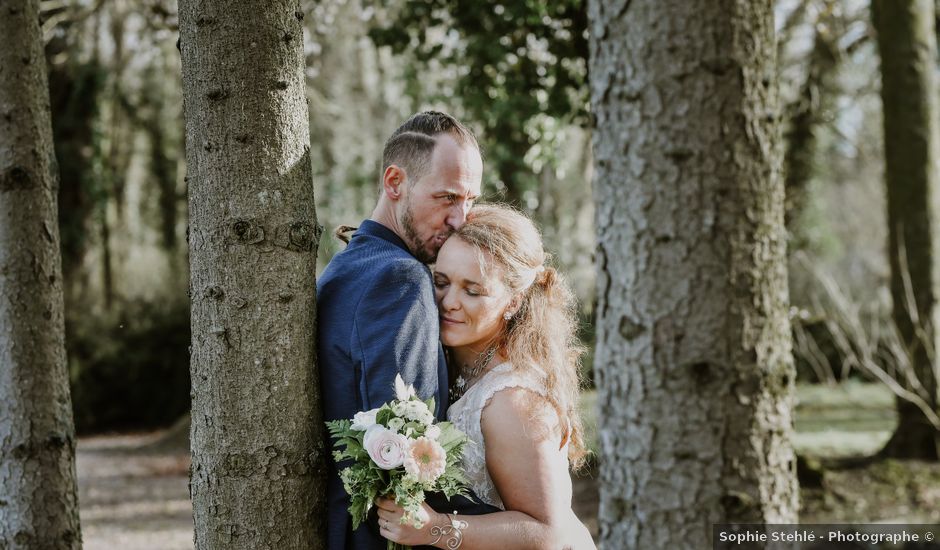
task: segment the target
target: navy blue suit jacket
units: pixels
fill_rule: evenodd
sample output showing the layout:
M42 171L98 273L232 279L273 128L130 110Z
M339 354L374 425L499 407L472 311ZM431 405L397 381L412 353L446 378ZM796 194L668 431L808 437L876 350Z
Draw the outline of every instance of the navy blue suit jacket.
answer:
M435 396L436 416L445 420L448 403L448 376L444 354L439 338L439 321L430 270L410 253L406 245L393 231L376 222L366 219L354 234L347 248L335 256L317 281L318 337L318 359L325 420L350 419L357 412L374 408L394 399L394 378L399 373L405 382L413 385L421 399ZM330 455L328 493L327 550L384 550L387 542L378 533L374 520L352 532L348 511L349 499L339 478L337 468ZM448 502L430 495L427 502L440 511L458 511L465 514L486 513L497 509L462 499Z

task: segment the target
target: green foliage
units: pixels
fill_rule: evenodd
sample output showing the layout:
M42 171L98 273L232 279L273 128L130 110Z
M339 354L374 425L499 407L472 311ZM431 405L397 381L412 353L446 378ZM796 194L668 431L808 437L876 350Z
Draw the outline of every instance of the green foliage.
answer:
M140 301L127 304L120 313L109 315L88 314L67 319L67 347L74 414L77 430L82 433L122 429L140 429L168 425L185 413L190 405L189 354L190 334L189 311L186 303L149 303Z
M389 46L397 53L410 52L424 70L414 70L413 78L419 81L435 61L456 70L457 76L455 94L460 100L468 119L482 127L487 160L496 167L505 199L520 204L525 192L534 188L537 182L526 163L526 156L537 142L550 140L558 119L565 122L586 123L588 103L586 60L588 56L586 2L578 0L500 2L492 0L407 0L397 4L369 33L376 45Z

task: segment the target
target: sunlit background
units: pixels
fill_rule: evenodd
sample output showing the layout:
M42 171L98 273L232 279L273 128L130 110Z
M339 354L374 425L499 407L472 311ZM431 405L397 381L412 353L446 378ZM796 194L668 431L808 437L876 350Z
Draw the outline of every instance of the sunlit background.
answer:
M188 492L189 335L186 177L176 2L164 0L42 0L56 151L62 176L59 201L65 293L68 360L77 429L82 530L86 548L192 548L192 523ZM591 192L591 123L586 82L587 22L584 1L403 0L302 0L313 170L319 221L326 229L318 251L320 268L343 246L330 232L338 224L356 225L370 213L377 196L381 149L386 136L411 113L431 107L450 112L476 129L485 150L485 199L512 203L534 215L556 264L574 286L581 306L583 340L593 343L594 219ZM795 445L801 457L802 521L877 520L940 521L940 468L931 464L883 461L852 469L843 468L879 451L896 426L893 390L878 381L878 371L893 368L879 351L891 343L879 65L868 2L849 0L779 0L776 11L787 190L791 313L799 378ZM594 530L597 496L591 469L577 478L576 511ZM590 355L585 359L585 412L593 418Z

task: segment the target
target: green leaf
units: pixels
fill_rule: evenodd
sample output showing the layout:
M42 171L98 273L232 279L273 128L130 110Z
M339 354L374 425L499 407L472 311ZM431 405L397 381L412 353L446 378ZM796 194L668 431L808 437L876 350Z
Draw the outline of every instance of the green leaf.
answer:
M392 410L385 404L376 415L376 422L383 426L388 427L388 421L395 416Z

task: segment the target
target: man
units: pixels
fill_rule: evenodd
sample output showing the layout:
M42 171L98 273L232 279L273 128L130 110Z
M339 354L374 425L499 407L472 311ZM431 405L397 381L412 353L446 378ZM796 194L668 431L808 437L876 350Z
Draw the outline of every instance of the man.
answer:
M317 283L319 368L326 420L351 418L356 412L374 408L394 398L394 379L397 374L414 387L422 400L434 395L438 419L445 419L448 403L448 378L444 354L439 339L439 320L428 263L432 263L446 238L464 223L468 212L481 190L482 160L479 147L471 132L454 118L441 112L422 112L411 117L394 132L384 146L380 198L369 220L365 220L354 234L346 249L334 257ZM373 520L353 532L347 510L349 501L331 458L328 489L328 550L379 550L387 547ZM465 514L484 513L496 509L464 500L448 502L428 497L432 506Z

